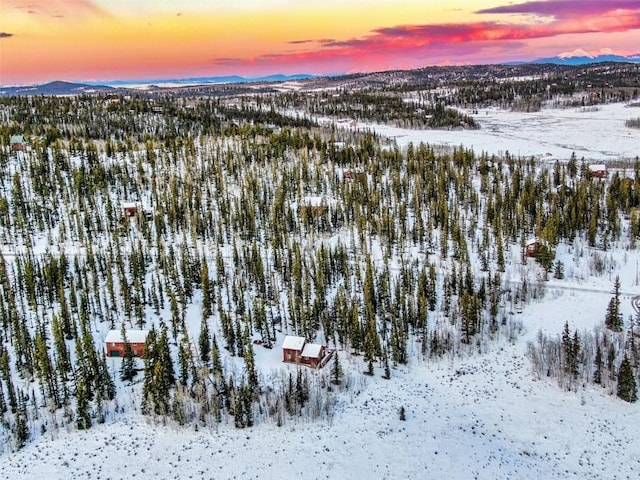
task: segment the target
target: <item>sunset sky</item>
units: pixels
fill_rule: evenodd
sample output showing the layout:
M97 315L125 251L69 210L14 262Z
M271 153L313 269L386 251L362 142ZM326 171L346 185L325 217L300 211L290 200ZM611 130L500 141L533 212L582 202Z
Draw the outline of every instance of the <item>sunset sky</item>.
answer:
M52 80L83 81L133 80L230 75L255 76L282 73L332 74L449 64L492 63L552 56L576 50L630 54L640 51L640 0L450 0L446 1L400 0L0 0L0 85L41 83Z

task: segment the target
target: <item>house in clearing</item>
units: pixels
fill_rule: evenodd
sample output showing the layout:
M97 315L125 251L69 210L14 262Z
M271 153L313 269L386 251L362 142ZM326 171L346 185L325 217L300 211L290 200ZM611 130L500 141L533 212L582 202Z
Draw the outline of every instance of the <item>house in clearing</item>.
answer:
M134 217L136 214L139 208L140 207L138 203L134 202L126 202L122 204L122 206L123 214L127 217Z
M12 150L15 151L24 151L26 145L26 141L23 135L12 135L10 138L10 145Z
M153 215L153 211L149 208L144 208L140 202L124 202L122 205L123 216L131 218L137 215L138 211L142 211L146 219L151 219Z
M286 336L283 342L282 348L283 352L283 362L299 364L315 367L320 367L324 365L330 356L326 354L326 348L320 344L308 343L304 337L292 336Z
M124 357L125 353L125 340L123 339L121 330L110 330L105 338L105 343L107 356L112 357ZM126 330L126 339L129 343L135 356L140 357L144 356L144 349L148 332L147 330Z
M366 175L363 169L357 168L349 170L344 170L343 173L343 179L346 180L366 180Z
M606 178L607 176L607 168L605 164L590 164L589 166L589 170L591 173L592 177L599 178Z
M539 248L541 243L540 242L537 238L533 238L527 241L525 245L525 253L527 257L536 257Z

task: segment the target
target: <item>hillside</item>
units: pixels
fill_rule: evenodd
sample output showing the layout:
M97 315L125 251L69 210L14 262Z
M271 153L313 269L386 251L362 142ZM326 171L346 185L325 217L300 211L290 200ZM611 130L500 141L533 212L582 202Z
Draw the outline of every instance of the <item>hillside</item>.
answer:
M625 104L608 104L592 110L568 106L584 93L554 97L530 116L491 104L483 113L421 93L427 89L397 93L286 93L225 98L154 96L11 97L2 101L1 151L0 236L3 243L0 270L0 399L3 476L34 478L53 472L59 476L104 478L190 476L198 478L278 478L311 473L312 477L461 478L628 478L640 467L638 435L639 404L619 399L624 357L631 359L633 381L638 382L637 322L630 300L638 293L640 166L633 150L635 129L623 130ZM321 370L281 363L284 335L298 335L327 346L338 354ZM107 357L104 341L109 330L148 329L145 359ZM615 116L627 142L590 143ZM19 132L30 140L23 152L10 149L8 139ZM607 178L598 179L589 166L594 159L608 163ZM534 237L540 246L533 257L525 256L525 245ZM574 130L563 144L548 132Z

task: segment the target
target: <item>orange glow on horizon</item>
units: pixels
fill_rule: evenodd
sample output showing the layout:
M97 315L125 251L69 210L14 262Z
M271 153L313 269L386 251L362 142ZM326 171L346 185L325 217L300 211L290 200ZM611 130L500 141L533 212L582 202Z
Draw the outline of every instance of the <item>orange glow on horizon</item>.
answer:
M575 43L563 46L561 50L609 48L631 52L640 45L640 5L635 9L614 9L616 2L626 7L633 1L611 0L611 11L606 10L609 1L593 5L596 10L568 14L563 10L575 0L562 0L555 17L548 12L552 2L523 2L495 8L495 1L453 0L448 7L429 6L417 1L375 2L375 8L364 8L362 2L310 1L308 6L286 0L264 0L262 10L256 10L195 11L199 4L193 0L185 2L190 9L183 13L153 13L153 3L139 2L147 8L130 15L113 9L122 1L111 3L87 0L71 0L79 9L67 13L61 0L5 0L0 6L0 84L35 83L57 79L105 81L119 79L148 79L236 74L250 76L279 73L333 73L415 67L427 64L458 63L484 63L549 56L552 45L563 44L558 38L569 35ZM529 11L542 3L546 9L537 16ZM270 11L264 6L270 2L275 6ZM477 12L485 6L488 13Z

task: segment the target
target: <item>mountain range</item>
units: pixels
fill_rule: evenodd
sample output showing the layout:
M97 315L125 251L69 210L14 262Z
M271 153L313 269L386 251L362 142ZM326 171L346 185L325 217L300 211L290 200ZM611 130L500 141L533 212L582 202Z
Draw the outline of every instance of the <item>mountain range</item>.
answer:
M508 65L515 65L527 63L538 64L553 64L571 66L577 66L597 63L612 62L640 63L640 52L626 56L613 53L599 53L595 54L582 50L575 51L566 53L553 57L540 58L529 62L509 62Z
M193 77L170 79L140 80L117 80L100 83L96 82L76 83L61 81L55 81L39 85L0 87L0 97L7 96L50 95L76 95L94 93L105 93L126 90L150 91L162 88L178 88L194 86L213 86L227 84L245 84L253 82L262 83L317 79L321 77L308 74L297 74L291 75L276 74L266 76L249 78L235 75L229 76ZM568 67L610 62L619 63L640 63L640 52L626 56L605 50L595 52L589 52L582 50L564 53L554 57L539 58L532 61L517 61L504 63L503 66L539 65L550 64ZM330 77L339 78L338 74Z

